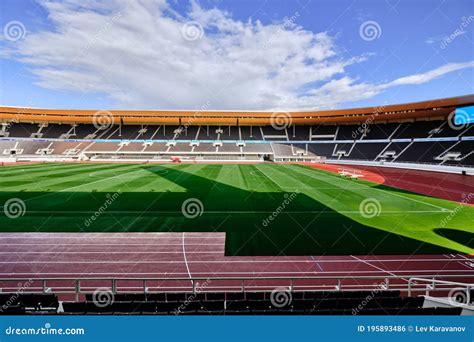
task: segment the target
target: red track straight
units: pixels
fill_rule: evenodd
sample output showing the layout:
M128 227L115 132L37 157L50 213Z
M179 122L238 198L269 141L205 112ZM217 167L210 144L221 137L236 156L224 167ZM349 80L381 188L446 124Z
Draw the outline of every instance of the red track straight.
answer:
M271 289L277 286L288 286L289 282L285 280L262 281L255 279L265 277L304 277L329 276L340 277L345 285L372 286L382 283L383 279L360 280L352 277L359 276L407 276L403 279L392 280L390 284L405 283L411 275L431 277L435 275L474 275L474 258L459 254L444 255L388 256L290 256L264 257L236 257L224 255L225 233L5 233L0 235L0 278L24 278L29 279L52 278L168 278L190 278L240 277L254 279L246 282L247 288L260 289ZM167 290L192 290L190 279L189 281L163 281L148 285ZM242 285L239 281L214 281L208 286L208 290L239 290ZM323 285L328 289L335 289L337 279L326 280L298 281L295 285L302 289L316 285ZM135 283L128 281L125 287L136 290L141 290L139 281ZM95 282L88 286L107 286L110 284ZM62 285L52 282L48 286L53 287ZM0 282L0 287L7 287L8 283Z
M326 164L304 163L305 165L331 172L337 172L342 169L349 171L355 171L365 176L361 179L425 195L454 201L468 205L474 205L474 176L421 170L404 169L385 167L363 166Z

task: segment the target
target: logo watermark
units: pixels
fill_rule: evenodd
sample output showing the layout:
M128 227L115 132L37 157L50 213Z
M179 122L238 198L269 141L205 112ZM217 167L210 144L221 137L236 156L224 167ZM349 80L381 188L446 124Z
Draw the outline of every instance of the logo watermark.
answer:
M26 206L24 201L18 198L11 198L4 203L4 212L7 217L11 219L14 219L19 217L24 216L24 215L26 211Z
M381 27L378 22L374 21L365 21L360 25L359 30L359 34L362 39L366 41L372 41L377 39L381 37L382 31Z
M20 21L15 20L7 23L4 27L3 31L5 39L13 42L22 39L26 36L26 29L24 24Z
M109 306L113 303L115 299L115 295L114 294L110 289L106 288L99 288L94 291L92 298L94 305L100 308L103 308Z
M115 119L113 115L110 111L104 110L100 110L96 112L95 112L93 116L93 123L94 127L98 130L106 130L113 126L115 122Z
M288 287L278 287L273 290L272 291L270 297L270 301L273 306L277 308L282 308L287 306L291 304L292 300L292 294Z
M204 206L202 202L199 199L195 198L189 198L182 203L181 210L183 216L189 219L193 219L197 217L202 215L204 211Z
M202 39L204 35L204 30L202 26L199 22L195 21L189 21L185 23L184 23L181 30L181 34L184 40L189 41L196 41Z
M367 198L362 201L359 206L359 211L361 215L365 218L373 218L380 215L381 211L382 211L382 207L380 203L377 199L373 198Z
M466 128L470 122L471 119L469 114L465 111L461 109L455 109L457 110L451 112L448 117L448 124L451 129L456 130L462 130Z
M279 111L280 112L275 112L271 114L270 121L271 125L274 129L279 130L283 130L290 126L292 122L292 118L290 113L289 112Z

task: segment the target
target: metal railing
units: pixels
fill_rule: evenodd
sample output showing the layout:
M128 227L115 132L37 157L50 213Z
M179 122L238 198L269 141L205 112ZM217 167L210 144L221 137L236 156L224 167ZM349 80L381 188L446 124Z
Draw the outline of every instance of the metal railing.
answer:
M60 295L73 295L78 301L81 295L90 294L99 291L116 293L145 293L176 292L246 292L269 291L279 288L288 291L313 291L317 290L334 291L344 291L365 290L369 291L396 290L406 292L411 296L413 292L424 292L428 294L433 292L448 291L456 287L464 287L470 296L470 290L474 288L474 278L474 274L466 275L413 275L367 276L323 276L281 277L204 277L182 278L111 278L105 277L99 278L89 277L73 278L0 278L0 289L2 293L54 293Z
M474 288L474 283L457 282L451 281L442 280L434 278L431 279L414 277L409 279L408 284L408 295L410 296L412 292L412 288L414 283L426 283L425 288L425 295L429 296L431 291L444 291L456 289L457 290L463 291L465 290L466 302L469 303L471 302L471 292Z

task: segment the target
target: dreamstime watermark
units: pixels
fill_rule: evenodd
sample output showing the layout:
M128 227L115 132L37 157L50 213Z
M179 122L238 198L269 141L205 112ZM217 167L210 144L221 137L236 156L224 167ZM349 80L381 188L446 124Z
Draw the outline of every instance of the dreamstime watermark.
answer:
M93 123L94 127L98 130L106 130L110 128L115 123L115 119L113 115L110 111L104 110L100 110L96 112L95 112L93 116Z
M461 109L455 109L457 110L451 112L448 117L448 124L451 129L456 130L462 130L466 128L469 124L471 120L470 115L465 111Z
M178 315L185 311L188 306L193 302L196 300L196 295L202 293L212 282L212 280L208 279L201 284L196 284L195 288L195 292L187 297L185 301L173 312L174 315Z
M88 218L84 221L84 226L88 227L93 223L95 222L97 218L99 218L122 193L120 190L112 194L108 193L106 196L106 199L103 205Z
M378 22L374 21L365 21L360 25L359 30L359 34L362 39L366 41L372 41L377 39L381 37L382 31L381 27Z
M273 44L277 36L278 36L283 32L288 29L294 26L297 19L300 15L300 13L299 12L295 12L291 17L285 17L283 23L274 34L272 34L270 38L263 43L262 46L263 49L267 49L269 45Z
M3 31L3 32L5 39L13 42L22 39L26 36L26 29L24 24L20 21L14 20L15 21L10 21L4 26Z
M366 198L360 203L359 207L359 211L363 218L373 218L380 215L381 211L382 211L382 207L380 203L377 199L373 198Z
M385 279L382 283L378 284L376 288L371 291L361 302L357 307L353 308L352 313L352 315L356 315L368 305L370 301L371 301L375 298L378 293L387 289L388 287L388 279Z
M270 121L272 127L276 130L283 130L290 126L292 122L292 118L290 112L278 111L271 114Z
M204 211L204 206L202 202L199 199L195 198L190 198L185 200L182 204L181 209L183 216L189 219L193 219L197 217L202 215Z
M451 289L448 294L448 301L451 305L456 306L460 306L469 305L473 298L468 298L468 293L466 288L458 287Z
M199 22L195 21L189 21L185 23L184 23L181 29L181 34L184 40L189 41L196 41L202 39L204 35L204 30L202 26Z
M284 199L280 205L266 218L262 221L262 225L265 227L269 226L276 218L279 214L283 212L290 204L299 194L299 190L295 190L295 191L289 194L287 193L284 194Z
M26 335L24 336L33 335L76 335L85 335L86 332L84 328L53 328L50 323L45 323L44 326L37 328L26 328L14 327L10 326L5 329L5 334L8 335Z
M11 198L5 202L3 206L4 212L7 217L11 219L15 219L24 215L26 211L26 205L24 201L18 198Z
M352 132L352 137L355 141L361 134L363 138L363 136L368 133L369 128L373 123L376 117L381 113L385 111L385 109L386 105L384 103L384 105L376 107L373 113L360 125L359 125L357 129Z
M84 48L84 50L89 50L100 38L106 32L111 28L112 28L115 23L118 19L122 17L122 13L118 12L117 14L113 16L111 20L107 21L101 28L92 38L87 44Z
M289 288L285 287L278 287L271 291L270 297L270 301L273 306L277 308L282 308L290 305L292 301L292 294Z
M470 203L474 198L474 193L469 193L467 194L463 193L461 202L457 204L453 210L451 210L449 214L439 222L442 228L445 228L452 219L464 208L465 208L465 205Z
M18 289L15 293L11 294L11 297L6 300L3 304L0 310L0 312L6 311L8 308L12 306L17 304L20 296L22 294L33 284L33 280L32 279L28 279L28 281L24 283L17 283Z
M183 131L187 130L198 118L202 116L203 113L209 109L211 105L211 101L207 100L203 105L199 107L199 109L194 112L193 116L188 118L186 116L186 120L185 124L179 127L175 137L174 139L176 139L180 136L182 135Z
M448 37L444 38L442 42L440 44L440 49L444 49L458 37L467 32L465 30L474 20L474 16L470 15L469 17L464 17L464 15L461 19L461 23L458 28L455 29Z
M92 300L95 306L102 308L109 306L113 303L115 299L115 295L114 294L110 289L106 288L99 288L94 291L94 292L92 296Z

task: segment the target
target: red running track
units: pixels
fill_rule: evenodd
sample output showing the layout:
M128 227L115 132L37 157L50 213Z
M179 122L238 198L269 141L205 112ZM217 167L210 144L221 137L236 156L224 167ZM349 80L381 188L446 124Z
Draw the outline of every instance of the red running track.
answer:
M474 206L474 176L440 172L420 170L405 169L385 167L367 166L335 164L302 163L305 165L331 172L338 172L342 170L358 173L363 175L362 179L381 184L425 195L455 201L467 205Z
M455 275L474 276L474 257L458 254L440 255L390 256L309 256L237 257L224 255L225 233L1 233L0 238L0 278L16 279L69 278L145 278L184 279L180 281L163 280L148 282L147 286L153 289L191 291L191 278L205 278L198 281L209 290L239 290L242 282L234 280L219 281L215 280L206 281L207 278L228 277L238 277L251 278L245 282L248 289L271 289L277 286L289 286L289 280L255 280L264 277L314 277L331 276L340 278L343 285L373 288L383 282L383 278L363 279L353 278L359 276L402 276L397 280L390 280L390 284L406 284L409 276L431 277L436 275L449 276ZM322 288L335 289L338 279L295 280L296 289ZM140 281L124 281L118 285L127 290L140 290L144 287ZM47 286L55 290L73 287L73 283L50 281ZM92 288L109 286L110 282L100 281L84 281L83 286ZM0 286L5 290L10 286L20 286L18 281L12 282L0 281ZM39 287L39 282L32 281L25 285L23 280L22 287Z

